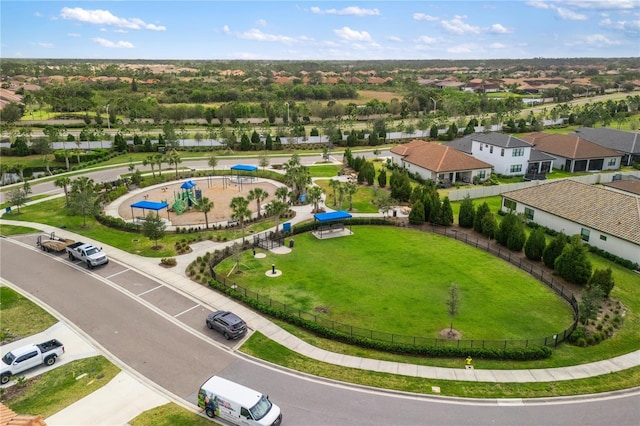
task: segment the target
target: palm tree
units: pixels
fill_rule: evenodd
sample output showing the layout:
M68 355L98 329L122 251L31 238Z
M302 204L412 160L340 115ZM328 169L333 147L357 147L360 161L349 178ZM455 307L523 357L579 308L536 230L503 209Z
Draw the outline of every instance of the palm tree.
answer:
M265 200L269 195L268 192L261 188L254 188L249 191L248 198L247 196L248 201L251 201L256 200L258 218L261 217L261 201Z
M65 196L66 204L66 206L69 206L69 195L68 186L70 185L71 181L69 177L65 176L61 176L57 178L56 178L54 182L54 186L63 188Z
M26 167L26 165L21 163L19 163L14 166L14 169L20 176L21 181L24 181L24 171Z
M275 192L275 196L284 203L286 203L287 198L289 194L289 189L285 186L283 186L278 188Z
M357 192L358 188L356 184L352 183L346 183L344 187L349 203L349 211L353 211L352 201L353 195Z
M153 156L152 155L148 155L142 162L143 166L150 166L152 173L154 179L155 177L155 160Z
M182 161L182 160L178 152L174 149L168 154L167 155L167 163L170 165L175 165L175 169L176 179L178 176L178 166Z
M209 228L208 223L208 213L213 209L214 205L213 201L209 200L207 197L203 197L200 201L199 206L198 204L198 209L204 213L205 219L206 229L208 229Z
M6 163L2 162L4 163L0 163L0 183L3 184L5 183L5 176L9 169L9 167Z
M338 188L338 201L336 205L336 209L341 210L346 190L345 185L340 184Z
M320 187L316 185L312 185L308 191L309 201L313 203L314 207L313 213L314 212L315 213L319 212L319 203L321 199L324 192L324 190Z
M154 157L155 164L158 166L159 172L159 176L161 176L162 164L165 160L163 155L161 154L156 154Z
M275 224L276 228L275 233L277 234L279 231L279 224L281 216L285 214L289 209L289 205L283 201L277 200L273 200L265 206L266 215L270 217L273 216L275 217Z
M249 201L242 197L234 197L231 201L230 206L232 210L232 217L240 221L242 232L243 244L245 240L245 219L251 217L251 212L248 208Z
M331 179L329 182L329 184L333 191L334 203L334 205L337 205L337 192L341 185L341 182L335 179Z

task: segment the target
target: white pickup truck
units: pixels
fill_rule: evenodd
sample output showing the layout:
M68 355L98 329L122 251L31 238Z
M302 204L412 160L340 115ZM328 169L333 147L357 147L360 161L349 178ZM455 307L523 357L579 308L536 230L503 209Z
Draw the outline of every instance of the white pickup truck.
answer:
M4 384L8 383L11 377L29 369L45 364L49 366L53 365L56 361L57 357L64 353L64 347L62 343L54 339L38 344L32 344L21 347L8 352L2 356L0 364L0 384Z
M86 244L82 242L77 242L66 247L69 258L72 261L77 259L85 263L88 269L91 269L96 266L107 264L109 261L105 253L100 249L90 244Z

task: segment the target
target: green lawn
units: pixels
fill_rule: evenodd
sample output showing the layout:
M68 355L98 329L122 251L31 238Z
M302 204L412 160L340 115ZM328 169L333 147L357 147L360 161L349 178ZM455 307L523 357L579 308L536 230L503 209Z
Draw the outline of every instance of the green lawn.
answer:
M620 372L607 374L580 380L521 383L498 383L457 381L415 377L363 370L338 366L306 357L270 340L257 331L243 344L241 351L251 355L288 368L317 376L373 387L425 394L434 394L432 386L440 387L440 395L473 398L537 398L598 393L635 387L640 383L640 366ZM458 359L456 368L462 368L463 359ZM478 367L478 361L473 363Z
M352 236L319 241L310 233L295 236L295 250L286 256L266 252L266 258L256 260L250 252L244 252L241 264L242 274L232 274L232 279L242 286L294 308L338 322L368 329L408 336L439 337L439 332L450 325L446 304L449 286L458 283L461 300L459 314L455 319L454 327L463 333L463 339L521 339L545 337L566 329L572 322L571 308L547 288L520 270L482 251L448 238L429 233L388 227L356 226ZM216 273L226 276L235 264L231 258L217 266ZM264 275L272 263L284 273L276 279Z
M92 393L108 383L120 370L105 358L100 356L73 361L70 363L46 372L28 381L23 392L11 398L3 399L3 403L17 413L26 414L39 414L46 418L69 406L73 403Z
M40 308L28 299L12 289L3 285L0 289L0 315L1 321L0 340L0 344L6 343L39 333L54 325L57 321L52 315Z
M352 197L352 209L350 209L350 205L347 196L345 195L341 206L337 206L334 202L333 190L329 184L330 179L319 179L313 182L322 188L326 195L326 203L327 207L337 210L345 210L356 213L378 213L378 209L371 201L374 197L374 186L359 186L356 192Z

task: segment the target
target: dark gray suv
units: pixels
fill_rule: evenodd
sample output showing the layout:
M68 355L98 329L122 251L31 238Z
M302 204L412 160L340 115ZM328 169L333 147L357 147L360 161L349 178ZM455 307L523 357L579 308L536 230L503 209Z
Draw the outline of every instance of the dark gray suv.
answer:
M236 339L245 334L247 330L246 323L239 317L233 313L228 311L217 311L207 315L206 324L209 329L214 329L220 332L227 340L232 339Z

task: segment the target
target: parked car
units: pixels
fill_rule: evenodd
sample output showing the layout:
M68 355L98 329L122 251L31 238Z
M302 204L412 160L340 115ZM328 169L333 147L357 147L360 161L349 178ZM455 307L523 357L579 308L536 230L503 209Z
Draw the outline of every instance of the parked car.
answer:
M80 260L86 264L88 269L92 269L97 266L105 264L108 264L109 261L105 253L100 249L92 245L81 242L77 242L67 246L66 249L70 261Z
M11 377L29 369L42 365L52 366L56 361L57 357L63 355L65 350L63 344L55 339L38 344L30 344L13 350L3 355L0 364L0 384L4 384L8 383Z
M247 332L247 327L245 321L233 313L228 311L217 311L207 315L206 324L209 329L214 329L220 332L227 340L232 339L236 339L243 335Z

